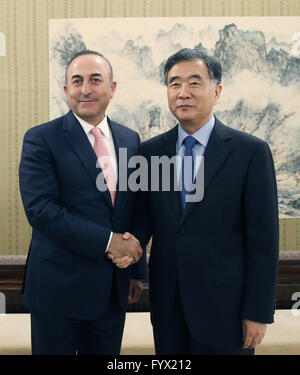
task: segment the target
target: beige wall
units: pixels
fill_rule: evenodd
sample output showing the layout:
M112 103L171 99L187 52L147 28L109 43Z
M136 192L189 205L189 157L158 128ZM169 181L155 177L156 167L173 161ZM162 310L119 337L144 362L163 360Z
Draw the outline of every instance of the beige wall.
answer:
M0 33L4 33L6 40L6 56L0 56L0 212L0 254L26 254L30 236L30 229L24 214L18 188L18 168L23 136L26 130L35 125L49 120L48 59L48 20L52 18L123 17L223 16L295 16L300 15L300 0L156 0L13 0L0 0ZM281 219L281 233L280 246L281 250L300 250L300 219Z

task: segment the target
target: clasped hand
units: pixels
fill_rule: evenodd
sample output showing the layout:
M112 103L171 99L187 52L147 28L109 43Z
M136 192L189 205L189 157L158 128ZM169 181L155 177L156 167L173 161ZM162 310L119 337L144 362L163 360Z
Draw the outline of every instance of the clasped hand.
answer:
M113 263L119 268L123 269L135 263L139 260L142 255L143 251L140 245L139 240L129 233L127 232L123 234L113 233L112 237L111 242L107 251L107 257L112 260Z

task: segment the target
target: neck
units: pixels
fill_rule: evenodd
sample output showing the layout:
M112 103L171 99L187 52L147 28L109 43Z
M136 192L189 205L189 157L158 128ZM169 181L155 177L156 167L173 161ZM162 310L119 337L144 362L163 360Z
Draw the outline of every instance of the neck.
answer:
M103 115L95 117L89 117L79 116L81 119L92 125L96 127L96 126L102 122L105 116L105 114L103 114Z
M180 122L181 125L184 130L190 135L194 134L197 131L207 123L210 119L212 115L211 113L211 115L204 119L199 122L200 121L195 122L191 121L184 121Z

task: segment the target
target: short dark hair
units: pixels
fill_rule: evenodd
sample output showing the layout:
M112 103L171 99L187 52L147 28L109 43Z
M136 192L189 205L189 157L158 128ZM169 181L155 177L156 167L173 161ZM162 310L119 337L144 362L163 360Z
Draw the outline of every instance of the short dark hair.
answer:
M87 55L96 55L101 57L108 63L110 70L110 76L111 82L113 79L113 70L112 66L110 62L104 55L97 51L89 50L83 50L74 54L68 63L66 67L66 70L65 79L67 83L67 71L72 62L78 57L80 56Z
M211 81L216 81L218 85L221 83L222 75L222 68L221 64L218 59L213 56L208 56L205 52L200 50L196 48L192 49L188 48L183 48L168 58L164 67L164 82L166 86L168 83L168 74L171 68L178 63L185 61L202 60L206 64Z

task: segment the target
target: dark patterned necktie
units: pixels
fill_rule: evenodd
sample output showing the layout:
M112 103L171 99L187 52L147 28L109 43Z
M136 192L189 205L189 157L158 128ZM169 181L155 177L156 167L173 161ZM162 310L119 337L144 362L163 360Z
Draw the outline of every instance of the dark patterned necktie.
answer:
M191 136L187 136L184 140L183 143L185 146L185 153L182 160L182 182L181 199L181 203L182 209L184 209L186 204L186 195L190 193L190 188L194 180L194 159L192 150L193 148L198 142L195 138Z

